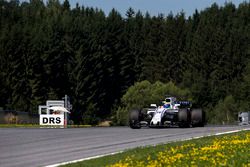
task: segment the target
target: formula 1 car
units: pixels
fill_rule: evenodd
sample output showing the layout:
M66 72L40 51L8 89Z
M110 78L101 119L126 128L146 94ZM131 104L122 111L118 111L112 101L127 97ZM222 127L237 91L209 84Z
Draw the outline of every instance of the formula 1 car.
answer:
M159 106L155 104L151 104L149 108L145 108L141 110L135 109L131 110L129 114L129 126L133 129L138 129L142 127L142 126L155 127L174 126L178 126L182 128L191 127L203 127L205 123L205 113L201 110L203 109L192 109L192 105L191 102L187 101L178 101L177 102L176 97L168 97L162 102L163 104Z

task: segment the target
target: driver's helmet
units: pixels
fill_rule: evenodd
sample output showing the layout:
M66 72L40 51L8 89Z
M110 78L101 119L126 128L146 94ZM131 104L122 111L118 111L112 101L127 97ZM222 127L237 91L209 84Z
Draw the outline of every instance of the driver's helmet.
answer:
M167 103L162 106L165 108L170 108L170 104L167 104Z

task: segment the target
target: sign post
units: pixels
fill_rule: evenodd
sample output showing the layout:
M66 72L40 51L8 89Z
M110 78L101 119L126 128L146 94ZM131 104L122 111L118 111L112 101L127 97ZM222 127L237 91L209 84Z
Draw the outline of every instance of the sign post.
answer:
M46 105L39 105L38 112L39 110L40 119L39 117L39 122L41 126L49 126L67 127L68 117L69 110L73 109L72 108L69 98L66 94L65 97L64 96L63 100L48 100L46 101Z

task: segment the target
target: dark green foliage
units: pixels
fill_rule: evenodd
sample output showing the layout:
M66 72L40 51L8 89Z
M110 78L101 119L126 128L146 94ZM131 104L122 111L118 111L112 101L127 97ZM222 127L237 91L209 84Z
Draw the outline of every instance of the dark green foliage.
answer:
M212 123L219 124L228 124L233 122L237 119L238 115L239 108L237 105L237 104L232 95L228 95L230 96L225 97L225 99L219 101L217 105L211 110L207 113L209 119L208 121Z
M119 125L126 125L128 122L128 114L131 109L141 109L147 107L151 104L163 105L161 103L164 99L166 95L176 96L180 99L185 100L191 100L191 96L190 92L186 89L182 89L176 86L173 82L169 82L165 84L161 82L158 81L152 84L149 81L145 80L146 81L137 82L127 90L127 92L122 96L121 103L122 104L117 110L114 116L115 123Z
M228 111L232 114L236 112L220 106L232 98L240 110L248 110L250 106L249 85L250 31L250 2L243 2L237 7L231 3L226 3L222 8L215 4L201 12L197 11L187 19L183 11L174 16L171 12L166 17L161 14L151 17L148 13L144 15L139 11L129 8L124 19L114 8L107 17L102 10L77 5L74 9L70 7L69 0L62 2L58 0L49 0L45 3L41 0L33 0L26 2L0 0L0 107L31 112L37 112L37 105L42 104L48 99L60 99L66 94L70 95L73 105L73 109L71 117L76 123L86 123L95 124L99 121L110 117L112 109L122 108L121 99L129 87L140 81L162 84L171 83L190 92L194 103L206 109L213 115L222 115ZM223 111L218 110L222 107Z

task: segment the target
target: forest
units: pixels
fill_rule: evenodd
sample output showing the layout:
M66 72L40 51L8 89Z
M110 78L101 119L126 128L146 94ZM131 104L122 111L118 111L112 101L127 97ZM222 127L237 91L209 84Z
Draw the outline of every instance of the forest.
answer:
M127 122L120 121L121 110L130 109L126 105L126 99L135 98L140 95L139 101L148 99L153 94L140 94L148 87L154 87L166 85L176 90L183 90L188 97L196 105L202 107L206 112L210 123L230 123L236 120L238 111L250 111L250 2L246 1L237 6L229 2L220 7L215 3L201 11L195 10L192 16L186 16L184 10L175 15L171 13L154 16L129 8L124 16L113 8L107 16L101 9L76 5L73 9L70 5L69 1L49 0L45 3L41 0L33 0L21 3L17 0L0 0L0 108L4 110L15 110L33 113L37 112L37 106L45 103L46 99L60 99L66 94L70 96L73 107L71 117L75 124L96 124L101 121L110 119L121 126ZM128 90L139 84L144 88L128 97ZM162 95L175 92L168 88L169 92L160 92Z

